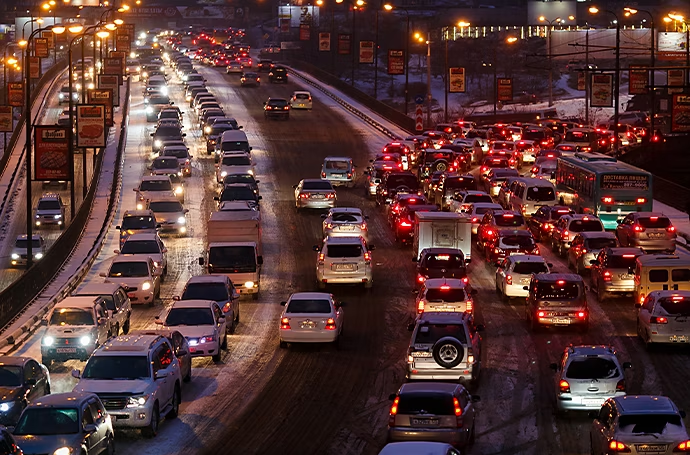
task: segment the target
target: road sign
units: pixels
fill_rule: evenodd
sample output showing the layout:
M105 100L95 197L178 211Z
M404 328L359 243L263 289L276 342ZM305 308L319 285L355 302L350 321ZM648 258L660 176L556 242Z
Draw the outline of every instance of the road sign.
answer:
M415 130L418 131L423 131L423 108L421 107L421 103L416 107L415 116Z
M418 105L422 105L424 102L425 97L422 95L416 95L414 99L416 104Z

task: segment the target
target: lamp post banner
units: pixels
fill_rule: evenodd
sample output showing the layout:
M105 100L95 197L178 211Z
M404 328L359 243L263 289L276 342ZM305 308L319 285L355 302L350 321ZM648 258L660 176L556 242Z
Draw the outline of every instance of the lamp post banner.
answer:
M578 74L577 86L577 90L581 91L585 91L586 89L586 73L583 71L579 71Z
M351 34L338 34L338 54L343 55L349 55L351 52Z
M105 106L101 105L77 105L76 116L77 142L77 147L106 147L105 120Z
M113 93L112 89L89 89L87 92L87 104L97 104L105 106L105 118L106 126L110 127L114 125L113 116Z
M613 94L613 74L594 74L591 78L591 94L590 107L613 107L614 103Z
M45 31L41 32L41 37L47 40L48 46L50 50L54 49L55 45L55 41L54 37L55 35L56 34L51 31Z
M673 95L672 108L672 126L671 128L672 132L690 132L690 95L677 94Z
M512 78L497 78L497 101L513 101L513 83Z
M648 89L649 82L648 71L645 66L639 65L630 65L629 74L629 95L642 94L646 94Z
M16 107L24 107L24 86L23 82L14 82L7 84L8 96L8 105Z
M35 146L34 155L34 179L37 181L67 181L72 180L72 166L70 160L68 127L41 125L34 125L34 142Z
M124 76L124 59L116 57L109 57L104 59L103 66L103 74L116 75Z
M36 37L38 38L34 38L34 56L41 58L48 58L50 49L47 38L40 38Z
M331 50L331 34L327 32L320 32L319 35L319 51L325 51L327 52Z
M120 76L116 75L98 74L98 88L103 89L111 89L113 93L113 106L119 106L119 96L120 80Z
M359 64L367 64L374 63L374 45L375 45L374 41L359 41Z
M10 106L0 106L0 132L9 132L13 131L13 108Z
M123 31L125 34L119 33L116 36L116 48L118 51L129 52L131 51L131 40L130 36L127 31Z
M667 72L667 77L668 93L670 94L682 92L684 84L685 78L685 70L681 69L668 69Z
M40 69L41 71L40 59L39 57L31 56L28 59L29 70L30 78L32 79L36 79L40 78Z
M449 93L463 93L466 91L465 68L459 67L454 68L449 68Z
M299 35L300 41L309 41L311 37L311 31L310 24L300 24L299 29Z
M388 54L388 75L401 75L405 74L405 63L404 50L389 49Z

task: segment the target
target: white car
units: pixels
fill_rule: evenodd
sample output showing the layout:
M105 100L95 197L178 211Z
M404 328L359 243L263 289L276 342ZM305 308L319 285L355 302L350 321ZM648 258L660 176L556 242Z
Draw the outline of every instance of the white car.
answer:
M686 344L690 341L690 291L678 291L668 290L666 291L653 291L645 298L644 302L635 306L639 309L637 320L637 327L638 335L648 346L653 343Z
M279 343L281 348L286 348L289 343L334 343L337 347L343 328L343 317L342 302L336 302L332 294L315 292L303 292L292 294L287 302L280 302L284 307L280 317L279 336Z
M173 156L157 156L152 162L149 168L151 175L160 175L164 176L173 174L177 175L182 176L182 170L179 162L177 158Z
M222 184L225 176L229 174L238 174L246 173L254 175L254 166L249 153L241 152L224 152L219 162L216 166L216 175L218 184Z
M474 303L470 294L477 294L462 279L452 278L429 278L423 283L418 293L415 307L418 314L425 312L464 312L470 314L474 314Z
M226 69L226 74L236 73L237 74L241 74L243 71L243 66L237 61L230 61L227 66Z
M319 288L324 290L327 284L362 284L367 289L373 287L372 272L372 262L371 251L375 248L366 242L360 235L359 237L327 237L324 241L322 246L315 246L314 250L318 252L316 264L316 277Z
M485 203L492 203L494 202L490 195L484 191L470 190L463 191L460 191L453 196L449 205L449 212L465 213L470 208L471 204L480 202Z
M482 219L485 213L486 213L490 210L501 210L504 208L499 204L495 203L481 202L478 202L470 204L469 208L467 208L465 213L471 217L472 229L472 235L477 235L478 226Z
M100 276L106 278L105 283L114 283L121 284L125 289L132 304L140 304L147 303L152 307L155 303L156 299L160 297L160 278L156 273L155 266L152 259L148 257L134 257L118 255L114 259L109 269L108 273L101 273Z
M211 356L214 362L219 362L221 358L221 350L227 350L226 319L221 309L216 301L208 300L180 300L174 302L156 319L156 323L162 325L164 329L177 330L187 339L192 357L202 357Z
M177 158L179 166L182 172L182 176L187 177L191 175L192 170L191 161L193 157L189 152L189 149L185 146L174 145L172 146L164 146L161 152L161 156L166 157L173 157Z
M187 232L187 220L186 214L190 211L184 207L176 197L169 197L165 198L162 197L149 200L146 208L151 209L155 216L156 222L160 227L160 231L184 236Z
M505 300L512 298L527 298L530 291L523 289L529 286L532 275L538 273L550 273L551 264L547 263L543 257L538 255L528 255L519 254L506 257L501 263L496 271L495 280L496 292Z
M368 216L364 216L360 208L341 207L329 209L328 214L321 215L323 219L322 228L324 237L353 237L361 236L368 242Z
M175 197L175 192L170 177L167 175L152 175L150 176L143 176L140 185L132 190L136 193L137 210L141 210L145 209L148 200L163 197Z
M312 98L310 92L306 91L294 91L292 96L290 99L290 105L292 109L305 109L312 110Z
M154 263L156 275L161 277L161 282L168 273L167 254L167 249L157 233L134 233L127 238L120 250L114 250L115 254L133 257L137 257L141 256L151 258Z

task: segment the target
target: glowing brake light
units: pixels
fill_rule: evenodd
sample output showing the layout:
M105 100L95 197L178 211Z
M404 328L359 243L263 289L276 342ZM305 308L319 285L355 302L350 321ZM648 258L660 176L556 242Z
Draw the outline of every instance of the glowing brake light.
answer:
M680 443L675 447L673 452L690 452L690 440L687 440Z
M403 227L412 227L412 224L409 222L402 220L401 219L400 226Z
M558 280L557 283L559 286L563 286L565 285L565 281L563 280Z
M644 198L637 198L636 202L638 203L636 204L642 204L646 203L646 199Z
M289 319L286 317L285 317L281 319L281 329L284 330L289 330L290 328Z
M399 398L397 395L391 407L389 414L389 425L390 427L394 426L395 422L395 417L398 411Z
M371 253L367 251L367 252L364 253L364 259L366 262L370 262L371 260Z
M323 262L325 259L325 255L324 253L320 253L318 259L319 262Z
M604 271L602 275L602 277L604 281L611 281L612 277L610 271Z
M511 275L506 275L505 280L506 280L506 284L511 285L513 284L512 277Z
M668 322L668 318L659 316L652 316L650 319L650 323L661 324L667 324Z
M514 216L514 214L513 214L507 213L509 214L503 214L502 216L505 218L513 218Z
M564 380L561 380L559 383L559 387L560 393L570 393L570 387L568 381Z
M336 330L336 324L334 319L333 318L329 318L326 323L325 330Z
M439 288L442 290L449 290L451 289L449 285L443 285Z
M450 256L448 255L437 255L436 258L438 260L449 260L450 258Z
M643 232L645 231L645 227L637 224L633 226L633 230L636 232Z
M613 452L626 453L630 453L631 451L629 447L625 444L621 442L615 440L611 440L609 446L609 450Z
M614 200L613 197L607 196L606 196L602 198L602 202L605 204L613 204Z
M419 283L423 283L426 279L424 276L420 275L418 275L417 280Z

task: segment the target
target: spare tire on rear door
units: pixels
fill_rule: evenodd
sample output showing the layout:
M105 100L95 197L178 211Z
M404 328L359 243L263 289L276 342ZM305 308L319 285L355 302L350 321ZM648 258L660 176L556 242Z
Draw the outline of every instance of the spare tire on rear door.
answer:
M464 356L464 347L457 338L449 337L445 337L440 339L439 339L433 347L432 351L434 360L441 366L448 369L452 368L460 364Z
M448 162L445 160L442 159L435 161L432 166L433 171L447 171L448 169Z

